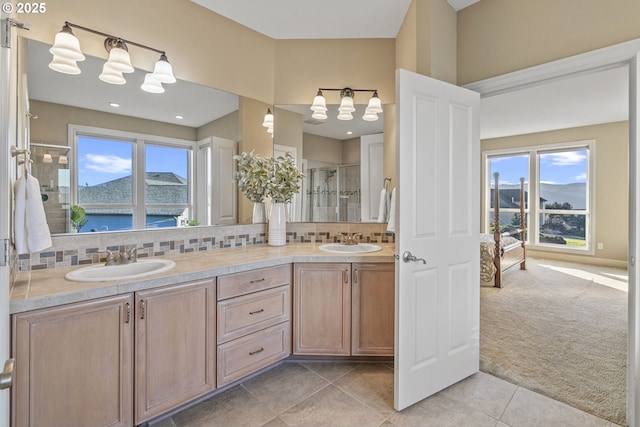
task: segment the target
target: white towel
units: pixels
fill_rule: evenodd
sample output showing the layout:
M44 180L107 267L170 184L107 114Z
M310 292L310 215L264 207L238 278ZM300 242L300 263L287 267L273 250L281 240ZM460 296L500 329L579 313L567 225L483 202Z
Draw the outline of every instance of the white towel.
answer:
M388 232L395 232L395 224L396 202L396 188L394 187L391 193L390 201L389 206L389 213L387 229Z
M47 222L40 191L40 185L37 179L31 175L26 174L17 180L14 186L15 197L14 234L16 250L20 254L39 252L52 246L52 242L49 228Z
M378 223L382 223L386 222L388 217L389 211L389 194L387 190L383 188L381 191L380 197L378 217L377 219Z

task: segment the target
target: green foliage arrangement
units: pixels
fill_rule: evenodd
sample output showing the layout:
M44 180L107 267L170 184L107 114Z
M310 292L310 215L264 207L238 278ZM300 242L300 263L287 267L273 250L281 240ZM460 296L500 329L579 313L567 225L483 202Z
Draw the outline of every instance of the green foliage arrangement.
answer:
M284 156L263 158L251 151L250 153L244 152L233 157L238 161L238 169L237 176L239 188L251 202L261 202L268 198L277 203L289 203L294 195L300 191L300 182L304 175L300 170L295 167L295 160L289 152Z
M72 228L79 232L80 230L89 220L85 218L85 209L78 205L70 205L70 220Z

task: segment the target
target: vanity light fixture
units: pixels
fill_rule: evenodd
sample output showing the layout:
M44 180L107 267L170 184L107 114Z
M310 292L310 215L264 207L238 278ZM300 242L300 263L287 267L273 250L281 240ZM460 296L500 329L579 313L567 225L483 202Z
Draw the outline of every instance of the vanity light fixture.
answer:
M134 72L127 45L131 45L156 52L160 54L160 59L155 63L153 72L147 74L141 87L144 91L152 93L164 93L163 83L172 83L176 82L171 65L168 60L165 52L157 49L69 22L65 22L60 32L56 35L54 44L50 50L54 58L48 66L53 70L67 74L80 74L81 70L76 63L85 59L80 48L79 41L72 31L72 27L105 37L104 46L109 55L107 62L103 65L103 70L99 77L104 82L118 85L125 84L126 80L122 74Z
M68 164L68 159L66 155L60 155L60 157L58 159L58 164L60 164L64 165Z
M274 125L274 117L272 113L270 108L268 108L263 121L262 126L267 128L267 133L271 134L272 138L273 137Z
M312 117L319 120L327 119L327 113L326 100L323 95L323 91L340 91L341 102L338 109L339 113L337 118L341 120L353 120L352 112L356 111L354 104L354 92L374 92L369 101L362 118L366 121L374 121L378 120L378 114L383 111L381 102L376 89L353 89L348 87L343 89L327 88L319 88L311 107L313 112Z
M43 156L43 163L52 163L53 160L51 154L47 153L46 152Z

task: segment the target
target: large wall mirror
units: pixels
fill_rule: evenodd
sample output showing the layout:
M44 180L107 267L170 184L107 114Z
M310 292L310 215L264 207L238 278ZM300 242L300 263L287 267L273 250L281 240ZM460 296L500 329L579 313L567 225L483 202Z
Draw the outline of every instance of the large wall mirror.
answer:
M86 55L87 59L79 64L82 70L81 75L68 75L55 72L48 67L51 57L48 44L25 38L20 40L20 61L26 73L33 173L39 179L46 212L52 234L73 233L78 231L71 217L73 205L82 206L89 221L80 228L81 233L174 226L227 224L251 221L231 214L237 211L237 193L230 195L229 188L218 191L228 196L224 205L215 206L209 190L212 167L202 158L213 158L211 140L236 143L240 138L239 99L237 95L184 81L165 86L165 94L152 94L140 90L146 72L141 69L126 75L126 85L111 85L98 80L104 60ZM378 215L382 189L389 186L383 173L383 112L375 123L361 120L365 105L358 105L352 121L337 121L337 105L329 105L328 120L319 121L311 118L310 105L276 105L275 112L274 153L295 149L298 166L306 173L301 192L295 199L290 211L290 220L308 222L382 222ZM227 177L232 175L233 163L218 165ZM135 174L147 186L133 185ZM144 150L131 142L144 141ZM143 197L143 193L154 194L151 200ZM212 215L210 210L218 208L220 215ZM92 143L96 150L88 150Z
M32 173L40 181L45 210L52 234L78 232L73 205L84 208L87 222L80 227L80 232L125 230L135 228L152 228L199 224L204 225L223 223L206 211L210 192L199 182L209 177L212 138L236 143L239 138L238 95L182 81L165 85L165 92L160 94L144 92L140 88L146 72L141 69L126 75L127 84L114 86L98 79L104 60L86 55L86 60L80 63L82 74L71 75L55 72L48 67L51 57L48 44L23 38L20 42L21 68L26 68L31 152L33 162ZM208 196L197 197L200 188ZM145 183L136 185L134 176Z
M274 142L281 152L289 147L296 152L298 161L305 174L301 192L293 202L291 218L306 222L378 222L379 206L382 188L389 188L389 183L383 173L383 140L384 124L383 113L379 113L377 121L366 121L362 119L366 105L357 105L352 120L337 120L338 105L328 105L327 119L320 120L313 118L309 105L276 105L274 114L275 122ZM380 218L380 222L384 222L384 218Z

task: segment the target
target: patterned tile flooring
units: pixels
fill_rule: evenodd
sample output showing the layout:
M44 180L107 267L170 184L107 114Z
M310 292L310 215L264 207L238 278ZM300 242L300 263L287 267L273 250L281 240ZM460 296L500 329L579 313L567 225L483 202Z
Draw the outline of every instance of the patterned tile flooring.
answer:
M286 361L279 365L196 405L150 425L150 427L304 427L310 426L399 427L575 427L615 427L612 423L484 373L480 372L400 412L393 410L393 369L392 364L340 362Z

